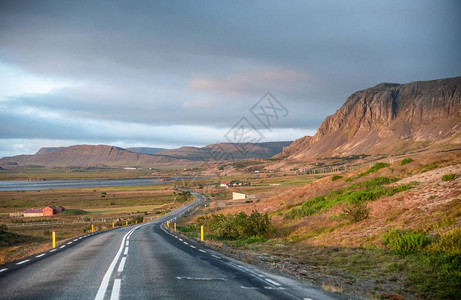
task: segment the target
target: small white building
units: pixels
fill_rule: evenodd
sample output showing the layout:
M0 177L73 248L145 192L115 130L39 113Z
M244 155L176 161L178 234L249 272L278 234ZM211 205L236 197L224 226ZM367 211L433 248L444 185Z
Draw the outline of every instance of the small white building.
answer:
M255 195L246 194L242 193L233 192L233 200L250 199L254 199L255 197Z

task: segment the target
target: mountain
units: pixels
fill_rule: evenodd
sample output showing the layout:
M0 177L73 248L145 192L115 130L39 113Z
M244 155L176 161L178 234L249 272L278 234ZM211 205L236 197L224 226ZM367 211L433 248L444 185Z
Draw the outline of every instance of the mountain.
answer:
M291 142L269 142L254 144L249 143L243 144L236 144L226 143L209 145L201 148L195 147L182 147L177 149L163 150L155 154L138 153L114 146L100 145L79 145L67 147L47 147L41 148L35 155L20 155L11 157L7 157L0 159L0 166L7 166L11 167L26 166L67 167L103 167L152 166L158 164L186 163L192 161L228 160L252 158L269 158L282 151L284 146L288 146ZM144 151L155 151L156 148L134 148L135 150Z
M35 154L43 154L48 153L65 148L66 147L44 147L40 148L38 152Z
M129 147L131 148L126 148L126 150L137 153L150 154L156 154L161 151L165 150L164 148L160 148L142 147Z
M353 93L336 113L327 117L313 137L307 136L297 140L283 150L277 157L287 157L293 159L303 159L330 156L345 156L355 154L374 154L381 153L390 154L401 153L412 150L448 146L461 146L461 77L428 81L422 81L405 84L387 83L381 83L372 88Z
M132 152L118 147L103 145L77 145L55 150L50 152L43 151L33 155L22 155L11 157L7 157L0 159L0 165L4 166L14 164L20 166L31 166L29 165L52 167L67 167L71 166L78 167L93 167L116 166L138 166L151 165L163 163L177 162L181 160L171 158L164 156L152 155Z
M291 144L291 142L267 142L263 143L221 143L208 145L204 147L183 147L176 149L170 149L159 152L158 155L165 155L169 157L180 159L184 159L196 161L223 160L235 160L253 158L269 158L281 152L283 148Z

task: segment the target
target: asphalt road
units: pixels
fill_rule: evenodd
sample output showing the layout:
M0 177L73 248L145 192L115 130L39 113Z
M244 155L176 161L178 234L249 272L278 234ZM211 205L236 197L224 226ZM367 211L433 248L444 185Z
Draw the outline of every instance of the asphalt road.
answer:
M41 253L23 260L0 266L0 299L338 299L339 296L325 292L318 288L293 279L273 274L227 257L199 243L176 235L173 230L166 229L165 222L193 209L204 200L197 194L195 201L155 221L116 229L72 240L63 247Z

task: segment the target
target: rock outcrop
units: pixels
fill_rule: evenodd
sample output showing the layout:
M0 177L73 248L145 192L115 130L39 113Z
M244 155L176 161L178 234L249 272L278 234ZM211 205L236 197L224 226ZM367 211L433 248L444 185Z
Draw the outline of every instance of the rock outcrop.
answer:
M372 88L356 92L349 97L344 105L334 114L327 117L313 137L307 136L297 140L287 147L277 157L287 157L295 159L303 159L322 156L343 156L355 154L397 153L439 145L461 145L461 77L457 77L430 81L414 82L406 84L382 83Z

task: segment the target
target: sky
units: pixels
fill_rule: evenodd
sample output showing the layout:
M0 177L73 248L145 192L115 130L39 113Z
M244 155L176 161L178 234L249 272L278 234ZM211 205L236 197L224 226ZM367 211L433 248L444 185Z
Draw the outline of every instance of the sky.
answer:
M78 144L104 144L125 147L140 146L170 148L185 146L202 146L218 142L251 141L287 141L314 134L325 117L335 112L353 92L371 87L382 82L403 83L461 76L461 2L445 0L371 1L148 1L33 1L0 0L0 157L34 153L44 146L66 146ZM236 128L247 134L237 135Z

